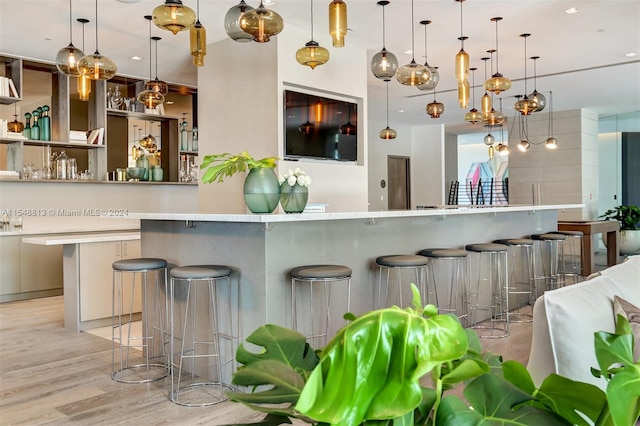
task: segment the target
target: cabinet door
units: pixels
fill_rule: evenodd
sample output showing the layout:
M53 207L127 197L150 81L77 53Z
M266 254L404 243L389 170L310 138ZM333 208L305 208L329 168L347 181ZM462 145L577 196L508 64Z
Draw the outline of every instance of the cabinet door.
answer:
M0 238L0 295L12 294L20 292L20 237L16 236L4 236Z
M63 249L61 245L55 246L44 246L25 243L20 241L20 292L28 292L44 290L63 289Z
M80 268L80 321L86 321L111 317L112 313L112 263L121 259L121 242L106 242L79 244Z

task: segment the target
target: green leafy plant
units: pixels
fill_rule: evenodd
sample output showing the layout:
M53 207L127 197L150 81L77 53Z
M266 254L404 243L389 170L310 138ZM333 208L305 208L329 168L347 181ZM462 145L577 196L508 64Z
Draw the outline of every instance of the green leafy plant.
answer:
M206 155L199 169L207 169L202 178L204 183L223 182L224 177L230 177L237 173L258 168L276 168L278 157L267 157L256 160L245 151L234 156L229 153Z
M639 225L640 223L640 207L633 205L626 206L622 205L606 211L598 217L605 220L617 220L620 224L620 230L636 230L640 229Z
M395 307L368 312L342 328L324 349L316 353L301 334L279 326L267 325L256 330L246 341L263 348L259 353L250 352L243 344L238 349L236 358L242 365L232 379L235 385L250 387L251 393L231 392L228 398L268 414L262 422L273 424L291 423L292 418L315 424L358 425L363 423L381 425L470 425L485 424L540 425L631 425L640 412L640 364L633 362L632 351L633 340L628 323L621 317L615 334L601 332L596 334L595 344L600 370L594 370L594 374L604 376L609 382L606 394L596 386L552 374L537 388L524 365L514 361L504 361L497 354L483 353L478 337L472 330L464 329L454 316L437 314L436 306L421 307L418 290L414 287L413 307L405 309ZM446 392L457 386L464 386L464 399Z

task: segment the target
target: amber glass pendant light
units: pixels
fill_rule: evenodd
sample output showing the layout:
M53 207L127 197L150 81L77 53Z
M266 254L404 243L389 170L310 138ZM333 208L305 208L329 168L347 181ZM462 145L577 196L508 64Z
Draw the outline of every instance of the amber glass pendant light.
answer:
M299 49L296 53L296 60L302 65L308 66L313 70L316 66L324 64L329 61L329 51L325 48L320 46L317 42L313 40L313 0L310 0L310 4L311 12L310 10L311 24L311 40L305 44L305 46Z
M152 49L151 42L154 39L151 36L151 16L147 15L143 17L149 21L149 80L145 86L146 89L137 95L137 100L147 109L155 109L156 107L164 102L164 95L156 91L151 88L147 88L147 84L152 83L151 77L152 73L151 66ZM149 86L153 88L153 85Z
M59 71L68 76L73 77L77 77L81 74L78 66L78 62L84 55L83 51L75 47L72 41L73 37L72 26L72 1L69 0L69 27L70 41L69 45L59 50L56 56L56 66Z
M399 68L396 73L395 77L400 84L411 86L418 86L427 83L431 77L431 74L428 68L415 62L415 54L414 19L414 4L413 0L411 2L411 24L412 54L412 59L410 63Z
M158 41L163 38L156 36L150 37L155 43L155 72L156 76L153 80L149 80L145 85L145 90L153 90L165 96L168 92L168 85L165 81L159 80L157 76L158 74L157 70L158 62Z
M389 80L385 80L386 88L386 127L379 132L379 138L386 140L391 140L397 138L397 131L389 127Z
M80 101L88 101L90 97L91 89L91 80L85 73L81 73L77 79L77 90ZM85 24L89 22L89 20L84 18L79 18L76 20L82 24L82 45L84 51L85 31Z
M534 90L529 96L529 98L535 101L537 105L535 112L543 111L546 105L546 100L545 96L541 93L537 91L537 59L541 58L538 56L533 56L528 59L532 59L534 63Z
M475 124L482 120L482 113L478 111L475 107L475 71L478 69L474 67L469 69L472 71L472 76L473 96L472 109L465 114L464 120L473 124Z
M190 27L190 53L193 58L193 64L199 67L204 65L204 57L206 54L206 30L199 20L199 0L197 2L197 18L195 23Z
M492 99L485 89L485 92L481 99L481 109L482 117L485 118L488 116L492 108ZM480 58L484 63L484 81L488 80L487 79L487 61L491 58L487 57Z
M253 36L253 40L260 43L268 42L272 36L274 36L280 33L284 27L284 24L281 16L275 12L264 7L262 0L261 1L259 7L249 11L244 14L244 19L240 21L240 28L247 33Z
M418 89L426 91L427 90L434 90L439 82L439 73L436 67L433 67L428 64L427 56L427 27L432 21L428 20L424 20L420 22L424 27L424 32L425 44L424 42L425 50L425 61L424 66L431 72L431 76L428 82L424 84L418 86Z
M523 115L529 115L536 110L538 106L536 102L528 97L527 92L527 59L526 40L532 34L526 33L520 35L524 40L524 61L525 65L524 72L524 95L520 96L522 97L516 101L514 105L514 109L519 112Z
M87 75L91 80L109 80L117 73L117 66L112 60L105 56L103 56L99 53L98 44L98 15L97 0L95 0L96 22L95 26L96 32L96 49L93 55L86 55L80 59L78 65L80 72Z
M232 40L243 43L252 41L253 37L241 29L241 23L244 19L244 16L247 11L253 10L253 7L247 5L245 1L241 0L239 4L233 6L226 12L224 21L225 31Z
M436 101L435 94L435 89L433 92L434 97L433 102L429 103L426 107L426 111L429 116L434 119L440 117L444 112L444 104L440 103L441 102Z
M496 46L495 50L496 54L496 73L492 75L492 77L485 82L485 89L496 94L500 94L503 90L504 91L508 90L511 86L511 80L503 76L499 71L499 63L498 40L498 22L504 18L501 17L495 17L490 20L495 22L496 30Z
M193 10L188 7L183 5L181 0L165 0L165 4L155 7L152 13L154 24L163 30L171 31L175 36L178 32L188 30L196 22L196 16Z
M389 81L395 75L398 68L398 62L396 57L393 53L386 50L385 44L386 40L385 13L385 6L391 3L387 0L381 0L376 3L382 7L382 14L383 16L382 25L383 45L382 50L375 54L372 58L370 66L372 72L375 77L384 81Z
M344 47L345 43L345 37L347 33L347 4L342 0L333 0L329 5L329 31L332 38L332 43L333 47Z
M460 108L467 108L469 101L469 84L468 80L469 74L469 55L464 49L464 41L469 38L463 35L463 21L462 4L465 0L457 0L460 4L460 37L457 39L461 41L461 48L455 58L455 71L458 89L458 99Z

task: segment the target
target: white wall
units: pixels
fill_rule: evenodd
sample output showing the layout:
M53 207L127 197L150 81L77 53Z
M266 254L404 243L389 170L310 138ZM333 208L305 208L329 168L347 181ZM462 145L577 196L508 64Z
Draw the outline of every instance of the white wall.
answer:
M412 182L411 189L412 209L416 206L440 205L444 204L445 196L445 142L444 125L417 126L412 129L411 152L411 176Z

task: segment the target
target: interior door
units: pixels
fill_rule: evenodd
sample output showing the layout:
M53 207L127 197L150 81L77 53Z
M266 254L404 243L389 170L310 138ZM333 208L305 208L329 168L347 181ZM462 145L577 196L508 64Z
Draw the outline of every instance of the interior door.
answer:
M388 156L387 162L388 180L388 210L409 210L411 207L410 192L410 168L409 157L392 156Z

